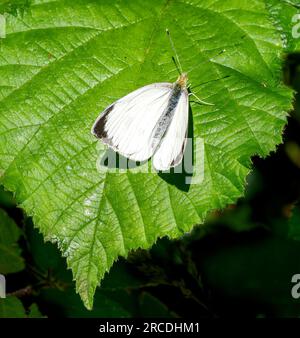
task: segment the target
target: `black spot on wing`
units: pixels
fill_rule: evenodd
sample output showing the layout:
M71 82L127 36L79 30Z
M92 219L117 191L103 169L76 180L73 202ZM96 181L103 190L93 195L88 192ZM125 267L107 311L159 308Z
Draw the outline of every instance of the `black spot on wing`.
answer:
M100 118L97 119L93 127L92 131L95 136L96 137L100 139L105 139L107 138L107 134L105 130L105 126L109 113L113 110L114 106L114 104L112 104L104 110L105 111L101 114Z

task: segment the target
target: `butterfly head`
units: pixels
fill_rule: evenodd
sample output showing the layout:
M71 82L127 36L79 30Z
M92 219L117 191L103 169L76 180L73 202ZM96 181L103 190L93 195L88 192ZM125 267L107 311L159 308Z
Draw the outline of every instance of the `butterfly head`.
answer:
M176 82L176 84L177 84L182 88L186 88L187 83L188 79L187 73L182 73L178 78Z

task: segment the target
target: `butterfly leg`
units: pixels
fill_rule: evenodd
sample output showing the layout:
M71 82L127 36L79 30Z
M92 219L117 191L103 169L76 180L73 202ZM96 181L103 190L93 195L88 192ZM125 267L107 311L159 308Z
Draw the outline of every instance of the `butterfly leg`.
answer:
M214 105L214 104L206 102L202 100L195 94L191 92L191 93L188 94L189 96L192 95L199 101L199 103L206 105L210 105L210 106Z

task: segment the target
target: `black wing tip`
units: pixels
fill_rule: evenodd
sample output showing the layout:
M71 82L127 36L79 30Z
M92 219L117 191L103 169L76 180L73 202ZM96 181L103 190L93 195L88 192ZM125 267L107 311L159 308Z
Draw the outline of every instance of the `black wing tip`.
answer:
M96 125L95 127L95 123L91 129L91 134L97 138L99 138L95 129Z
M91 132L95 137L99 139L103 139L107 138L107 133L105 130L105 126L107 119L108 114L113 110L114 106L114 104L112 104L104 110L102 114L100 114L100 117L98 117L91 130Z
M105 124L105 120L104 122L100 120L93 125L93 126L91 130L92 135L99 139L102 139L107 137L107 134L104 128Z

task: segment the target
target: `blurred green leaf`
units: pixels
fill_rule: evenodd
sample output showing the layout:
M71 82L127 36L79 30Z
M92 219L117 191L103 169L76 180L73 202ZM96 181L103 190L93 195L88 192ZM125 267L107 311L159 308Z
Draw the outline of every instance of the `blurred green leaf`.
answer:
M4 190L3 186L0 185L0 205L1 207L10 208L15 207L16 204L14 199L12 193Z
M20 271L24 269L24 261L21 255L21 251L19 247L17 242L20 238L21 232L15 223L7 214L7 213L0 209L0 273L5 274L12 273Z
M29 318L44 318L44 317L39 310L38 306L36 305L38 304L32 304L29 309L29 312L27 316Z
M160 300L150 294L146 292L143 292L141 296L140 302L141 314L140 316L146 318L148 317L153 318L170 318L175 317L175 314L171 312L170 311Z
M0 318L25 318L26 316L25 310L20 300L16 297L12 296L8 296L8 297L0 299Z
M39 318L43 317L40 312L36 304L32 304L29 309L29 313L27 313L22 303L17 297L13 296L8 296L5 298L0 298L0 318Z

